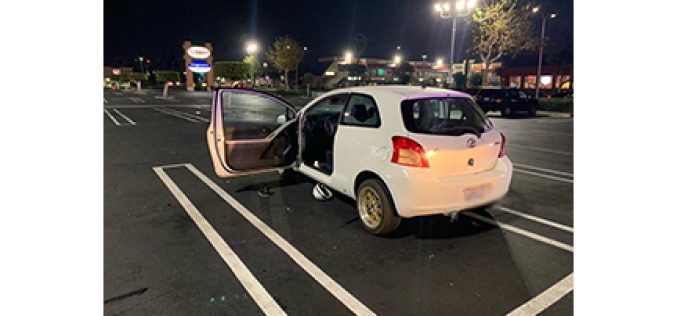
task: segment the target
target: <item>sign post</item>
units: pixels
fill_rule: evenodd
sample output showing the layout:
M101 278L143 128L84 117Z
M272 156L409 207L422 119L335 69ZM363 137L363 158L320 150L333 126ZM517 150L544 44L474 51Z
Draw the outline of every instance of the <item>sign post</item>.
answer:
M200 46L192 46L191 41L184 41L183 48L185 52L184 58L185 62L186 86L187 91L194 91L195 87L193 73L207 74L208 89L210 90L214 82L214 78L211 65L213 60L212 53L213 48L211 43L207 42L204 47Z

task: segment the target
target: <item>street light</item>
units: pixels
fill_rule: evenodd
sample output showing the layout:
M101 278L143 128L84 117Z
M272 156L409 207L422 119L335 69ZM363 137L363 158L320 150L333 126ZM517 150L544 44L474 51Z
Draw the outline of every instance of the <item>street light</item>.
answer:
M344 54L344 59L345 63L349 63L348 64L352 63L352 59L353 55L351 51L346 51Z
M554 13L549 14L548 17L541 12L539 7L534 7L532 10L533 13L537 13L541 15L542 21L541 26L541 30L539 46L539 55L537 72L536 85L535 97L538 98L540 93L540 89L542 68L542 63L543 49L545 44L544 37L546 25L546 18L554 19L557 15Z
M436 61L436 66L439 67L443 66L443 62L444 62L443 58L438 58Z
M399 65L401 63L402 59L403 58L399 55L395 55L393 59L394 64Z
M248 55L252 55L256 53L258 50L258 44L254 41L248 41L250 42L246 43L245 50Z
M456 17L465 17L469 15L476 6L476 0L458 0L455 4L455 10L452 11L450 3L446 2L442 3L435 3L433 7L436 12L438 12L441 18L446 19L451 18L452 20L450 63L447 82L452 85L453 81L453 71L456 28Z

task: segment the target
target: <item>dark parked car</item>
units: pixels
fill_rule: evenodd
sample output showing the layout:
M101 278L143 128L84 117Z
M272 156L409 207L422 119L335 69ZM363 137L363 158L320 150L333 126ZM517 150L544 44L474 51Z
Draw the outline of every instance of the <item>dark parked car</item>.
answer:
M524 91L518 89L506 88L483 88L474 95L477 103L485 112L494 111L500 111L503 116L509 116L518 111L526 112L528 116L532 117L535 116L539 105L538 100Z

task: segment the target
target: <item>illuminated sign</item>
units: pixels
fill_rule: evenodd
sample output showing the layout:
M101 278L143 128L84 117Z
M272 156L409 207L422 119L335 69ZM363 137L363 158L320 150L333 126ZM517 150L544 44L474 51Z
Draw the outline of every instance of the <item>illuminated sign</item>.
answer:
M194 61L189 64L188 67L190 70L196 73L206 73L210 71L211 69L211 65L205 61Z
M113 75L119 75L121 74L121 70L119 69L113 69L112 71Z
M209 57L210 56L210 52L207 48L200 46L193 46L187 49L187 54L191 57L197 59L205 59Z

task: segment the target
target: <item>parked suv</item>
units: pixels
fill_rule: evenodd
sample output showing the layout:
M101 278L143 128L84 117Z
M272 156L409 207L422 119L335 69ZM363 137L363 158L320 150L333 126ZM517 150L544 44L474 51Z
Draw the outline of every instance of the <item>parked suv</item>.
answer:
M511 181L513 166L505 152L505 136L496 129L469 95L451 90L405 86L367 86L334 90L313 100L297 112L291 104L279 97L253 90L226 88L213 91L211 122L206 135L215 172L220 178L285 169L299 172L355 200L362 226L372 234L383 235L395 230L403 218L436 214L446 214L489 204L501 198L507 193Z
M526 112L527 115L531 117L535 116L539 105L538 100L533 97L529 94L522 90L509 88L484 88L479 90L475 96L476 102L485 112L496 111L500 111L502 116L509 116L518 111Z

